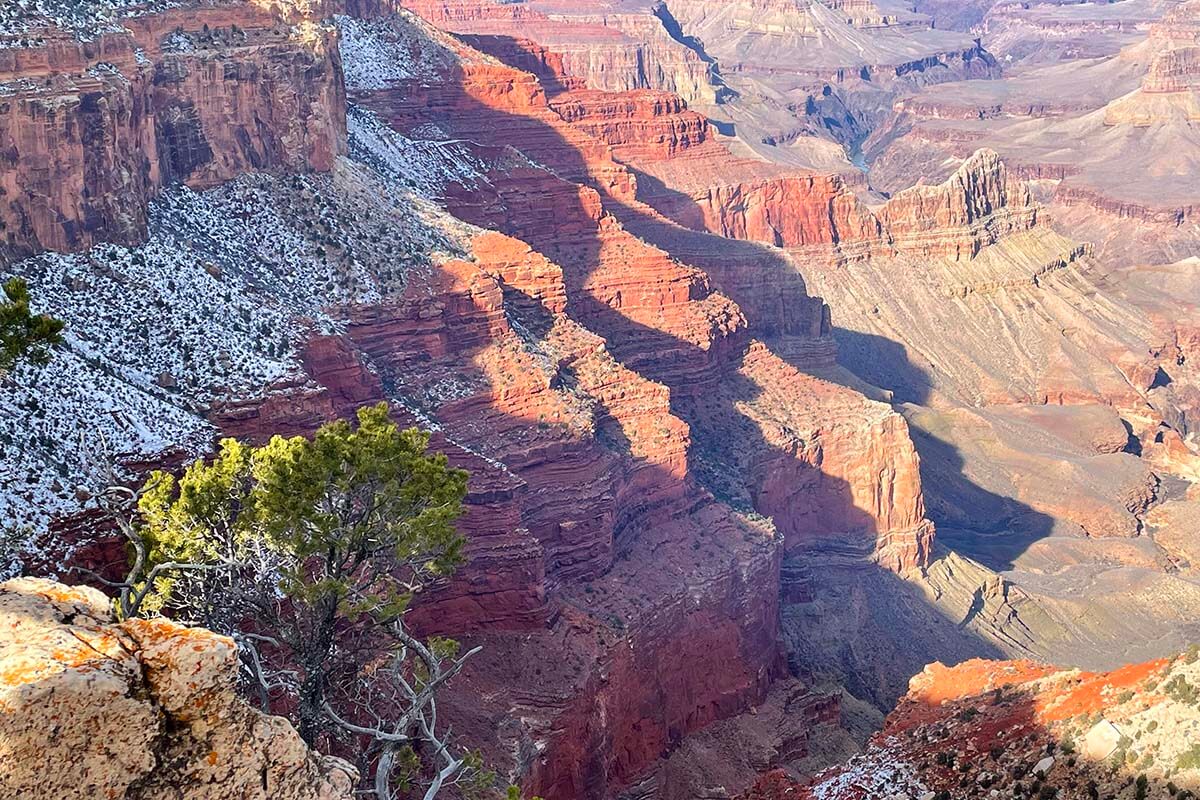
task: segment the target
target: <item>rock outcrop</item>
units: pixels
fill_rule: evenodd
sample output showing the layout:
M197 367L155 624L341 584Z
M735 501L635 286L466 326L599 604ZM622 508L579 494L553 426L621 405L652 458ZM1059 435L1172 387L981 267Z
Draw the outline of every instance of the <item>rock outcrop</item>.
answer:
M233 641L203 630L183 627L164 619L114 622L110 600L94 589L67 586L40 579L15 579L0 585L0 794L32 800L101 797L131 800L232 797L284 800L350 800L358 778L351 765L310 751L287 720L257 712L236 694L238 655Z
M898 253L923 258L945 257L957 261L973 259L984 248L1014 234L1033 228L1037 221L1038 209L1026 184L1010 173L994 150L980 150L967 159L950 178L936 186L919 186L897 193L880 209L880 219Z
M582 3L566 6L550 2L514 5L487 0L458 0L452 3L405 0L402 5L440 28L469 37L478 36L532 40L552 48L565 77L589 88L610 92L649 90L671 92L689 101L713 103L723 92L711 59L680 35L677 24L664 3L618 8L600 4Z
M18 256L44 249L74 251L105 240L131 244L144 237L148 201L165 185L180 180L197 187L212 186L249 170L328 170L345 145L344 97L336 41L331 27L281 16L250 4L221 4L128 17L117 32L105 32L87 43L52 27L30 46L0 48L0 81L5 99L0 114L0 150L4 151L0 206L1 256Z
M731 435L745 416L741 387L721 378L736 372L764 386L790 382L796 392L773 395L777 403L788 405L793 430L802 416L820 444L825 473L864 497L851 500L840 490L831 505L863 510L869 522L847 523L844 510L816 524L830 531L867 530L883 542L894 531L914 531L922 522L919 488L904 451L883 446L872 454L847 455L844 475L837 454L850 440L816 432L823 411L835 418L853 407L851 424L874 430L876 413L894 420L882 426L902 438L907 435L894 416L834 387L807 380L760 345L748 345L746 319L727 297L713 290L705 273L671 259L669 253L634 237L618 219L629 219L631 226L669 223L633 197L633 176L613 158L621 146L622 128L590 121L595 116L619 121L635 112L644 95L634 95L634 102L598 104L594 95L559 94L549 103L526 73L504 72L476 57L463 58L458 87L435 89L409 82L355 95L403 131L414 131L433 119L458 134L500 146L494 131L524 130L521 149L537 161L595 189L580 187L533 170L489 172L486 188L448 189L448 207L462 218L517 236L562 265L571 315L605 337L620 361L669 387L695 437L707 434L716 442ZM811 323L797 322L796 306L788 309L793 336L819 340L827 335L820 303L804 295L797 299L815 311ZM920 564L929 541L912 541L885 560L903 570ZM774 514L800 504L794 491L764 493L759 487L749 492ZM753 458L774 459L776 450L795 460L797 436L789 442L764 440ZM554 201L555 219L529 207L531 184ZM882 459L888 463L883 475L901 475L897 492L879 486L870 466ZM615 149L590 135L592 125L618 142ZM784 322L759 318L762 328L779 330ZM758 468L734 469L754 483ZM722 255L725 241L709 236L709 244ZM711 402L728 388L734 391L722 404ZM866 472L854 478L852 464L860 464ZM818 459L814 456L796 459L815 467ZM872 495L891 499L885 504L866 499Z
M1200 120L1200 4L1192 0L1171 8L1160 21L1151 26L1148 38L1143 47L1151 53L1148 69L1139 90L1116 99L1105 108L1104 124L1112 126L1155 127L1163 125L1179 125Z
M1199 47L1200 8L1194 1L1141 7L1096 6L1084 11L1057 4L999 3L990 13L999 30L988 40L1001 51L1009 47L1032 62L1001 83L964 82L928 88L895 103L892 118L875 131L863 149L871 154L872 185L891 192L909 186L919 175L939 181L971 151L984 146L996 150L1014 173L1043 182L1039 189L1058 228L1095 245L1113 266L1132 261L1169 263L1195 250L1194 232L1189 223L1197 216L1194 186L1197 173L1195 119L1200 118ZM1029 46L1005 38L1018 31L1017 39L1029 38Z
M912 678L909 691L865 753L815 779L810 787L799 786L780 773L769 774L743 796L747 800L772 800L785 797L847 800L889 792L918 797L965 791L994 796L1032 793L1072 800L1101 796L1186 796L1200 786L1200 752L1191 733L1200 715L1195 700L1200 682L1200 665L1195 647L1184 654L1131 665L1103 674L1060 669L1027 661L996 662L972 660L948 668L937 662Z
M892 197L875 212L868 208L839 176L786 174L742 181L731 185L698 185L694 177L673 177L663 190L642 193L657 210L684 226L732 238L758 241L820 258L832 254L843 260L900 255L968 260L1004 237L1035 227L1038 209L1027 186L1008 170L993 150L979 150L973 154L942 184L913 187ZM652 159L640 153L616 151L639 167ZM653 171L666 177L669 161Z

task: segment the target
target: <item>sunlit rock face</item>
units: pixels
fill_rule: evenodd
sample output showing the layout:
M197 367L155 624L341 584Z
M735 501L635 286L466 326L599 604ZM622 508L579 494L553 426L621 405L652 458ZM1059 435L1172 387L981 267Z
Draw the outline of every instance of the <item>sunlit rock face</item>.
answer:
M746 800L774 800L785 797L847 799L863 797L862 792L897 792L914 797L973 786L1003 796L1037 785L1071 800L1100 796L1142 793L1149 797L1174 795L1200 785L1200 768L1195 763L1193 731L1198 713L1193 700L1200 669L1195 650L1183 654L1130 665L1105 673L1063 670L1029 661L969 661L950 667L935 662L913 677L908 691L864 753L817 777L811 786L798 785L781 772L766 775L742 797Z
M413 627L483 645L440 706L463 740L526 792L552 798L733 796L775 766L808 773L848 756L928 661L1019 656L1105 668L1182 646L1200 611L1190 538L1200 466L1194 447L1196 316L1184 183L1159 177L1149 204L1144 176L1100 176L1060 142L1096 141L1126 170L1148 154L1183 169L1191 149L1127 146L1148 131L1182 143L1193 74L1188 3L1154 27L1116 25L1087 59L1048 57L1129 12L1129 4L1000 4L988 18L1021 66L1009 80L984 43L924 16L883 2L638 3L333 0L318 3L162 2L92 36L48 22L1 52L0 155L5 270L28 277L43 308L68 320L69 339L50 370L19 369L0 389L0 512L47 533L22 541L21 565L42 571L119 564L121 550L85 506L99 479L76 433L83 426L115 442L129 478L209 452L215 436L301 435L366 403L390 401L397 421L433 431L432 446L472 474L461 528L468 563L413 604ZM1113 253L1148 252L1151 238L1167 265L1134 268ZM1152 222L1159 233L1130 234L1111 219ZM1086 25L1060 26L1068 13L1097 16ZM1022 50L1030 36L1058 45Z
M6 154L5 199L0 205L5 245L10 252L25 253L40 249L75 250L103 241L131 243L145 235L147 202L165 185L181 180L195 187L211 186L249 170L328 170L344 146L344 95L333 29L298 17L285 18L254 5L229 3L131 17L87 42L54 27L12 35L30 45L0 49L0 80L6 87L0 134Z
M108 599L95 590L35 579L15 579L0 585L0 787L6 796L39 799L76 797L169 798L206 798L228 796L298 800L350 800L358 776L350 764L310 751L287 719L265 715L249 707L236 691L239 662L233 641L202 630L182 627L168 620L114 622Z
M55 402L37 416L29 408L39 374L20 372L8 398L22 455L3 469L46 479L6 483L5 506L52 528L53 550L25 549L28 564L109 566L121 556L93 515L76 513L96 486L82 444L46 445L67 419L87 419L126 452L130 477L204 453L219 434L261 441L275 434L302 434L365 403L390 400L398 421L433 430L432 446L472 473L462 529L469 561L452 579L421 597L411 613L415 628L485 644L443 704L462 736L529 791L552 797L609 797L655 774L685 736L758 705L787 669L778 634L783 553L844 547L863 568L913 574L931 557L933 529L925 518L917 464L904 420L885 405L797 368L833 360L828 308L797 280L756 272L767 250L679 226L638 199L636 176L621 158L669 159L714 150L705 120L659 86L610 95L584 86L555 52L478 33L465 43L378 3L264 10L237 4L203 4L139 17L113 41L129 53L109 77L132 97L129 116L100 117L65 179L88 190L44 195L55 220L71 219L78 198L131 196L132 216L86 229L68 224L12 239L14 266L73 330L55 379ZM163 132L153 104L167 91L196 107L199 122L179 135ZM816 709L785 735L798 741L833 719L836 703L800 684L789 695ZM134 167L88 172L95 142L127 144L125 121L140 135L124 156ZM633 232L638 223L661 225L681 241L657 246ZM137 186L103 190L109 173L137 177ZM748 312L723 291L706 267L749 301ZM87 55L93 45L64 35L69 51ZM157 332L150 346L137 345L152 318ZM154 82L163 63L180 82Z

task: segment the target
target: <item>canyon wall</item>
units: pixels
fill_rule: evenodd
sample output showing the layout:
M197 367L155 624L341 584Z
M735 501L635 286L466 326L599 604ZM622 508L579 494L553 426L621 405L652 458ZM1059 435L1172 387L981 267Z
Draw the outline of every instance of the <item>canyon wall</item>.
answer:
M712 62L680 39L677 25L664 4L626 10L580 4L570 7L552 4L513 5L479 0L462 0L452 3L405 0L403 7L418 14L443 30L466 36L481 35L533 40L552 48L566 77L590 88L611 93L646 89L669 92L691 101L715 103L722 92Z
M0 149L4 154L0 225L10 257L42 249L77 250L101 241L136 242L145 235L147 202L163 186L177 180L199 187L215 185L248 170L328 170L344 146L344 96L335 36L331 28L310 23L291 25L254 6L206 7L131 18L124 33L105 33L85 43L53 29L34 47L8 47L0 51L0 83L7 84L0 120Z
M763 346L746 348L749 322L727 298L713 290L704 274L670 259L668 253L633 237L616 218L636 214L669 226L651 207L640 205L630 189L634 182L616 160L630 128L663 132L667 147L653 149L655 156L668 158L705 142L681 141L675 123L661 127L658 120L683 116L679 104L640 94L629 100L600 103L590 93L562 92L548 102L527 75L469 62L462 65L461 76L432 89L412 82L354 96L406 132L432 119L478 141L488 141L499 130L519 130L523 151L562 175L589 182L600 194L543 176L536 179L541 191L557 195L555 221L528 206L533 175L520 172L521 191L511 175L489 174L487 190L460 194L452 189L448 207L464 218L520 237L562 265L569 298L578 303L572 315L608 339L610 348L624 363L667 385L696 436L703 430L719 441L744 413L729 414L704 402L725 392L720 376L734 368L763 387L790 379L800 396L789 402L782 391L774 397L807 425L816 425L826 397L839 397L839 391L774 367ZM917 528L922 518L918 484L906 466L894 523L887 503L852 500L843 504L866 511L872 535ZM824 470L858 491L879 491L874 481L837 466ZM911 546L896 562L905 570L920 564L926 543ZM884 447L865 459L904 463L903 447L894 451ZM829 336L816 303L817 318L806 333L811 340ZM763 442L758 452L765 459L777 448L796 457L795 450L779 443ZM824 441L826 465L837 465L833 443L843 441L832 437ZM852 527L834 517L816 525L832 532ZM853 420L878 414L859 398ZM709 236L709 244L723 255L726 240ZM778 499L772 513L801 503ZM726 398L729 407L736 409L742 401L737 395ZM856 405L851 401L830 414L839 414ZM797 339L805 333L803 325L792 329ZM819 459L798 458L812 467ZM906 436L901 422L896 436ZM794 323L796 308L787 311ZM784 496L798 498L798 490Z
M369 401L389 400L399 421L433 430L432 446L471 473L463 530L468 561L454 578L422 597L413 610L414 626L484 645L447 698L444 714L510 779L545 797L610 797L643 779L690 734L755 706L789 667L778 638L783 555L832 549L864 569L910 574L928 563L933 541L907 425L891 408L800 369L833 361L830 311L793 271L777 270L767 249L678 225L639 198L638 177L621 159L688 159L714 148L705 121L677 97L649 88L611 95L582 87L558 53L483 32L462 41L381 5L347 4L338 31L284 8L280 19L242 5L216 5L131 20L131 33L95 43L60 41L82 76L102 55L114 65L94 106L81 100L52 138L14 111L19 164L2 171L18 198L43 174L20 171L61 151L60 174L10 207L13 257L35 249L83 250L77 255L40 254L15 264L75 336L59 362L49 421L33 422L21 465L62 476L20 497L67 509L89 480L84 454L44 445L66 417L118 428L128 466L162 465L203 453L217 433L260 441L275 433L302 434ZM839 224L878 229L838 185L803 175L789 191L835 194ZM796 224L775 217L762 223L828 241L829 215ZM33 382L23 375L2 402L28 419ZM48 61L39 68L68 96L68 69ZM159 333L148 348L138 339L150 319ZM352 106L345 116L341 57ZM102 384L108 394L71 388Z

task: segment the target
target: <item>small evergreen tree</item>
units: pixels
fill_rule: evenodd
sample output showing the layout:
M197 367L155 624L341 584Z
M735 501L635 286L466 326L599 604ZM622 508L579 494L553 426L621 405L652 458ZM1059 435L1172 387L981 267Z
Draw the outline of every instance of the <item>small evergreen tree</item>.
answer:
M126 583L138 601L126 614L162 609L235 638L241 650L246 674L265 706L273 694L284 693L304 739L311 745L339 730L371 740L379 800L392 800L394 780L412 786L423 769L412 748L418 741L435 765L426 797L449 783L492 778L470 754L454 753L436 728L435 695L475 651L460 655L456 644L444 639L424 643L407 632L402 619L415 591L448 574L461 562L462 539L454 528L466 490L466 472L449 467L445 455L427 453L428 435L416 429L402 430L389 419L387 404L359 409L357 427L343 420L322 426L311 439L274 437L261 448L226 439L212 462L196 461L177 479L164 471L152 474L139 496L133 576Z
M15 276L3 284L4 299L0 304L0 376L9 372L20 360L24 359L39 365L49 362L51 348L61 343L64 323L49 316L31 314L29 307L30 297L26 281Z

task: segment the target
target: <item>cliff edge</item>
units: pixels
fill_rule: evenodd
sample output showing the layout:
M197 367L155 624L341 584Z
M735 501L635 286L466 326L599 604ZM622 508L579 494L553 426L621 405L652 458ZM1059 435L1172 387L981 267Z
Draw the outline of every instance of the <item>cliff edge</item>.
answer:
M22 578L0 584L0 796L27 799L120 798L127 800L199 800L203 798L270 798L274 800L351 800L357 776L348 764L309 750L287 720L254 711L234 692L238 663L234 642L203 629L187 628L165 619L115 622L107 599L95 589L64 586L49 580Z

